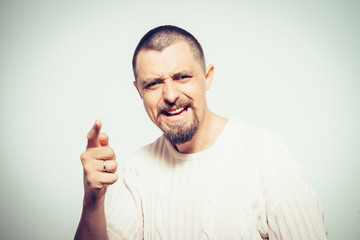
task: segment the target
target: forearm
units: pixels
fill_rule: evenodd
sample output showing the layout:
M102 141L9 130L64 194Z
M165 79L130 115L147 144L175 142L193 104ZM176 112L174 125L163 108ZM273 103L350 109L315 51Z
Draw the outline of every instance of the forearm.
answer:
M84 239L89 240L107 240L108 238L106 224L105 212L104 207L104 197L95 203L86 203L85 199L82 213L79 225L74 240L80 240Z

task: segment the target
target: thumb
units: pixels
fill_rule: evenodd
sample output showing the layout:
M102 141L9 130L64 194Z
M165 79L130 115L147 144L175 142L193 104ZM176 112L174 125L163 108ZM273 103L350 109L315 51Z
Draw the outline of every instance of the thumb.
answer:
M102 147L107 146L109 143L109 138L106 133L101 132L99 136L99 143L100 143Z

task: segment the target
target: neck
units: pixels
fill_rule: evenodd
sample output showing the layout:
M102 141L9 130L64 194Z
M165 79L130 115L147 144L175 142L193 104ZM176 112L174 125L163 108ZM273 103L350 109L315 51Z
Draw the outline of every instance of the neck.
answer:
M176 145L177 150L182 153L194 153L203 151L210 147L216 140L219 136L227 123L228 119L222 117L213 113L209 110L207 110L202 120L196 133L190 141L180 145Z

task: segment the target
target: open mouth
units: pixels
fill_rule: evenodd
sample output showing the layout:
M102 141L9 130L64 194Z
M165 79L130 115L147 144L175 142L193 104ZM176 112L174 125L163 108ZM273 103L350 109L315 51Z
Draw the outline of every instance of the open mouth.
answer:
M179 115L183 112L185 112L188 108L188 106L183 106L178 108L172 109L170 109L162 111L162 113L166 115L167 116L175 116Z

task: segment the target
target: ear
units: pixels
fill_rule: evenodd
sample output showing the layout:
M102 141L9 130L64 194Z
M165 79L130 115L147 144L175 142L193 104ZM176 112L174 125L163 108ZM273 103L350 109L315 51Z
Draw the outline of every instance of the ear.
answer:
M138 85L136 81L133 81L133 84L137 90L141 99L143 98L141 93L138 87Z
M206 70L205 81L206 87L206 91L209 90L212 84L214 75L214 65L210 64L207 68Z

